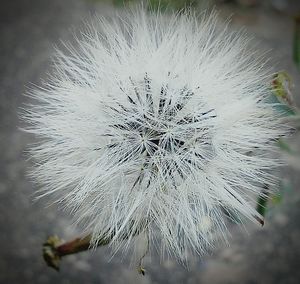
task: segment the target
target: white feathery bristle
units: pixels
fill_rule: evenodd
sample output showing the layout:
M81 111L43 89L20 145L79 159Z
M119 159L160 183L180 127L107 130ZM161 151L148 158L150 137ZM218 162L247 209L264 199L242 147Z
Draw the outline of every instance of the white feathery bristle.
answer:
M273 106L268 102L270 74L257 50L249 48L249 40L239 32L231 32L227 25L219 24L216 13L204 14L199 18L190 12L165 16L140 9L107 19L98 19L89 26L83 37L76 39L77 46L65 45L67 52L57 51L53 75L43 87L32 90L29 94L38 102L25 110L24 118L29 124L26 130L40 138L30 151L36 162L32 175L42 186L38 196L51 196L71 210L76 223L82 224L87 232L92 231L94 244L103 236L112 237L113 248L127 247L141 230L152 236L155 230L160 233L163 247L181 260L187 250L202 254L215 244L216 234L226 241L226 220L233 215L238 219L245 217L256 222L261 218L253 207L253 202L264 186L273 186L275 180L271 171L281 163L276 154L275 140L287 132Z

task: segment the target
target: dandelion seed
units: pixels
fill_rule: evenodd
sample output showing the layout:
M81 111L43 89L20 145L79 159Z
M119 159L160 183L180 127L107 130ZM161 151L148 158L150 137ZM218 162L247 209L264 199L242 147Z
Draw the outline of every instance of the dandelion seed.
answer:
M43 185L40 195L52 196L71 210L76 223L82 223L86 231L92 231L94 244L105 234L113 236L112 241L116 250L125 242L130 244L139 230L151 235L155 227L160 234L167 251L183 259L183 251L190 250L203 255L214 243L214 234L220 234L226 240L226 220L232 213L240 218L245 217L255 222L263 220L253 207L251 199L259 194L264 185L273 185L274 179L269 170L279 166L274 141L286 133L286 129L281 123L281 119L267 99L270 94L268 70L258 52L249 50L249 41L239 33L232 32L225 26L219 25L216 14L204 15L200 21L191 12L165 17L159 14L148 14L144 11L134 11L113 20L98 19L78 42L78 47L68 47L69 54L57 51L54 75L44 87L32 91L30 95L40 103L31 106L24 116L31 125L26 129L40 138L40 145L32 147L31 153L37 162L32 176Z

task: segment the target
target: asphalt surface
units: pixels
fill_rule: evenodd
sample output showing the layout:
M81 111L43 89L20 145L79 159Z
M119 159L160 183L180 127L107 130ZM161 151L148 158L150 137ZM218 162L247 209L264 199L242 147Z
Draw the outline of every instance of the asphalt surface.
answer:
M293 187L285 193L283 202L269 212L264 229L253 225L246 225L248 233L233 226L230 247L220 247L209 256L202 259L191 257L188 269L172 260L161 260L155 252L145 259L146 275L142 276L137 273L134 265L130 265L130 258L117 255L110 260L109 248L101 248L96 251L83 253L64 258L59 273L46 266L41 255L41 246L48 235L56 234L65 239L70 239L80 234L80 229L70 227L71 218L55 205L48 206L45 200L33 201L36 185L30 182L26 175L31 163L24 153L28 144L34 139L18 129L22 124L18 118L18 109L30 100L22 95L34 84L39 85L51 69L50 59L56 44L72 38L72 31L81 25L83 20L88 19L95 13L106 14L111 8L107 5L103 5L95 1L73 0L31 0L1 1L0 16L0 174L0 283L12 284L17 283L170 283L225 283L269 284L273 283L298 284L300 280L300 211L299 172L288 167L280 175L286 184ZM292 21L287 17L271 12L251 10L235 11L232 22L235 27L246 26L250 35L259 40L262 48L270 50L271 63L278 70L285 69L293 76L295 82L299 81L300 74L291 61L292 31ZM299 104L299 89L296 84L295 92L296 100ZM220 12L225 15L232 11L225 9ZM299 139L293 143L298 146Z

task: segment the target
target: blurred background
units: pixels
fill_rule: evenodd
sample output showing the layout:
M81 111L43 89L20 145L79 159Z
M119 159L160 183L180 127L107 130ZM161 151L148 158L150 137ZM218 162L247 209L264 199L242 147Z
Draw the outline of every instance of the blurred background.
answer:
M200 259L191 256L188 267L177 264L175 260L169 259L162 260L155 252L145 258L146 276L138 275L135 265L130 265L130 258L118 255L110 260L109 248L101 248L92 252L85 252L63 258L61 272L57 272L47 266L42 258L42 245L48 236L55 234L67 240L79 235L81 230L70 227L70 217L56 206L49 206L45 200L33 201L36 186L26 178L26 172L31 162L26 159L24 153L27 146L34 139L19 130L18 109L30 100L23 95L30 86L40 84L51 69L51 56L54 51L54 46L72 39L73 32L82 26L83 21L90 19L94 14L107 15L115 9L122 9L124 2L140 2L132 0L62 0L2 0L0 6L0 283L99 283L200 283L231 283L264 284L273 283L300 284L300 160L293 154L283 153L290 164L279 173L281 181L281 195L269 203L266 215L266 225L262 228L254 224L246 224L246 231L233 226L231 230L230 246L220 246L208 256ZM179 9L187 4L196 9L215 6L223 19L232 16L231 26L237 29L245 27L250 35L259 43L259 48L269 51L270 63L275 70L288 72L293 82L292 91L296 104L300 105L300 30L296 23L300 13L300 1L274 0L264 0L208 1L160 0L161 8ZM300 153L300 138L296 135L287 142L293 153ZM153 6L159 4L158 0L149 0Z

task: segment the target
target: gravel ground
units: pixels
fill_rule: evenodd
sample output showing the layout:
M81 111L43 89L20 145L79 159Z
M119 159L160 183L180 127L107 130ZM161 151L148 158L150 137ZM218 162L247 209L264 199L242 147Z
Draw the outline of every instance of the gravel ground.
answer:
M60 39L66 40L72 38L72 31L95 12L105 14L112 8L94 1L74 0L30 0L16 0L14 1L2 1L0 12L0 63L0 150L0 252L0 283L133 283L252 283L271 283L298 284L300 280L299 260L300 256L300 213L299 172L286 168L284 176L293 187L284 198L284 202L272 209L268 216L266 226L262 229L252 225L247 225L248 234L233 227L230 247L220 247L211 255L201 260L192 258L188 270L172 260L161 260L155 253L145 263L147 270L146 276L139 275L126 257L117 256L110 261L108 248L102 248L90 253L84 253L65 258L59 273L47 267L41 257L41 245L49 234L56 234L68 240L80 233L69 226L71 219L55 206L47 206L44 200L33 202L33 195L36 187L24 176L31 161L26 161L24 153L27 144L33 139L17 129L20 125L17 116L18 108L29 99L21 95L33 84L39 84L50 68L50 57L54 49L54 44L59 44ZM291 62L292 30L292 23L290 19L281 15L260 10L244 10L235 12L232 22L235 27L246 26L250 35L258 39L263 49L271 49L272 64L278 69L286 69L294 78L295 82L299 81L299 73ZM233 9L223 8L221 14L226 16ZM296 99L299 103L299 92L295 91ZM299 139L294 141L295 145L299 144Z

